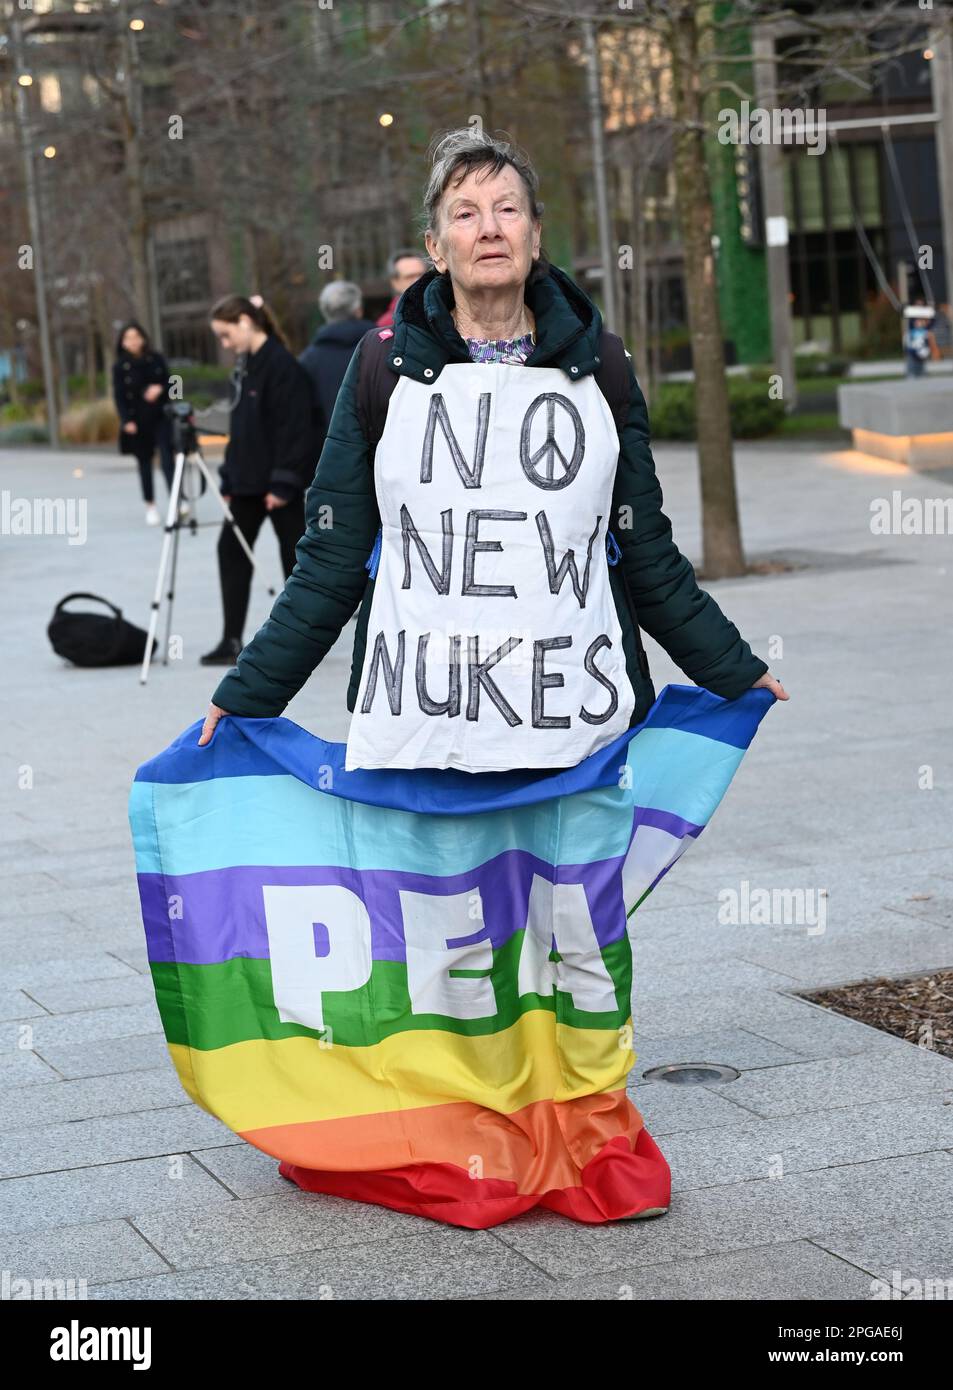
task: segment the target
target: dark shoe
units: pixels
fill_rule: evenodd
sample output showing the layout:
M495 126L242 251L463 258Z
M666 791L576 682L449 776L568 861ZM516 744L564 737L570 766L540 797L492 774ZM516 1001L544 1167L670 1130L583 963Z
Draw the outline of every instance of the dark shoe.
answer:
M200 664L205 666L220 665L231 666L235 664L242 649L242 643L235 638L226 638L213 650L200 657Z

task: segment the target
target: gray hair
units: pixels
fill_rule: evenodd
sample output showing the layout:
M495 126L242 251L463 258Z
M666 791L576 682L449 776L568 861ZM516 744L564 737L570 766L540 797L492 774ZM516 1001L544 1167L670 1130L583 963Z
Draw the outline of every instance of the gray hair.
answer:
M428 152L432 162L432 170L424 193L423 230L436 235L440 202L449 184L462 180L473 169L487 166L490 173L496 174L509 164L518 173L526 190L531 216L536 222L542 218L543 205L538 198L539 179L528 155L502 132L497 136L492 136L477 128L461 127L434 138Z
M397 273L398 262L404 259L415 259L421 262L425 270L429 268L432 263L425 251L404 247L393 252L389 257L387 263L387 274L389 278L394 278Z
M329 282L320 293L318 303L320 311L327 322L344 320L358 315L362 309L363 297L360 287L352 282L341 280Z

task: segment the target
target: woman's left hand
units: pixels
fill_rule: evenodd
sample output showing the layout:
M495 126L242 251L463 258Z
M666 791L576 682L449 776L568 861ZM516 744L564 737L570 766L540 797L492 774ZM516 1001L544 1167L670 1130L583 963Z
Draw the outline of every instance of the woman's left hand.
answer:
M143 394L146 401L150 403L154 402L162 395L163 387L159 384L154 383L145 388Z
M786 701L790 698L780 682L768 672L763 675L755 682L751 688L765 688L771 691L777 699Z
M265 495L264 500L265 507L269 511L283 506L287 504L288 499L279 496L270 492Z

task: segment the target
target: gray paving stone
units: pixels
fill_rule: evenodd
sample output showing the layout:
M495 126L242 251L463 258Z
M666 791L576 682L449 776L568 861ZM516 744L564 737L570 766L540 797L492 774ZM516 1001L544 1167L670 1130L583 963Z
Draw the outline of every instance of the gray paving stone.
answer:
M118 945L113 953L132 970L145 975L150 975L150 968L145 941L141 937L124 944Z
M129 964L113 955L103 953L92 955L79 954L72 958L47 959L42 961L6 962L0 967L0 988L22 988L28 992L48 985L67 984L132 976L134 972Z
M106 980L68 982L30 987L25 996L47 1011L57 1015L79 1013L125 1005L155 1001L155 992L151 976L130 973Z
M17 839L0 839L0 864L12 863L35 862L44 855L43 847L35 840L23 838Z
M539 1275L527 1261L485 1232L446 1228L418 1217L419 1225L429 1227L421 1234L264 1261L251 1261L192 1272L111 1283L90 1289L90 1299L266 1299L355 1300L459 1299L519 1283Z
M796 983L792 977L748 963L734 956L723 956L699 962L694 960L683 963L669 961L667 965L648 966L638 946L635 951L634 978L638 996L651 995L659 988L664 988L667 994L686 994L690 992L729 986L736 989L777 989L789 987Z
M0 1021L10 1021L38 1017L49 1012L35 1000L29 997L20 990L8 990L0 993Z
M953 1098L937 1094L910 1100L857 1106L778 1119L761 1120L744 1126L667 1134L662 1150L672 1169L673 1190L707 1187L746 1180L771 1177L777 1172L799 1172L935 1150L953 1145Z
M8 872L4 877L4 901L6 910L11 911L10 905L30 902L34 898L44 900L60 891L60 885L55 877L38 869L19 872ZM26 907L27 913L32 909Z
M836 1056L881 1049L896 1050L897 1040L879 1030L789 995L766 991L723 990L677 995L643 995L636 980L633 1016L635 1030L644 1038L657 1039L703 1031L718 1031L739 1026L802 1055Z
M115 955L118 949L127 950L141 935L142 927L110 924L88 927L75 918L64 913L56 917L39 919L44 923L28 929L22 920L6 927L0 922L0 951L7 967L24 973L27 969L45 964L55 958L68 963L70 958L85 959L95 955Z
M744 1070L776 1065L784 1062L802 1060L799 1053L739 1028L660 1039L643 1038L637 1032L633 1037L633 1048L637 1056L635 1071L640 1080L646 1069L678 1061L716 1061Z
M226 1190L199 1165L186 1156L151 1158L0 1180L0 1231L14 1232L76 1224L77 1212L91 1222L148 1212L158 1208L202 1206L234 1200Z
M903 1212L894 1210L890 1224L876 1224L864 1229L813 1237L816 1244L885 1281L891 1288L907 1279L919 1279L925 1286L918 1292L921 1298L927 1298L926 1281L946 1281L946 1292L934 1292L933 1297L953 1298L953 1218L950 1214L914 1219L904 1216ZM917 1290L909 1289L910 1295L917 1296Z
M217 1146L213 1149L193 1149L193 1157L211 1172L238 1198L247 1199L270 1195L288 1195L289 1183L278 1175L278 1160L243 1140L228 1146Z
M150 1001L132 1005L109 1007L82 1013L74 1013L53 1017L47 1014L28 1021L32 1031L34 1049L41 1053L54 1048L110 1039L121 1039L152 1033L161 1028L161 1021L154 998ZM17 1047L19 1024L0 1024L0 1049Z
M105 915L112 917L121 912L134 919L138 914L140 905L135 878L128 882L110 885L106 888L96 886L72 888L68 895L70 916L81 922L93 925ZM21 915L52 916L64 906L64 886L52 879L50 891L20 895L12 894L4 899L4 912L9 917L16 918Z
M637 1254L630 1255L630 1262L609 1274L560 1280L540 1280L535 1284L477 1296L479 1300L590 1301L730 1300L735 1301L784 1300L797 1301L870 1300L871 1276L804 1240L786 1243L652 1265L643 1269Z
M789 940L778 943L759 943L747 951L748 958L755 963L772 962L776 969L783 970L803 988L849 983L878 975L895 976L953 966L953 933L927 919L916 931L906 932L897 923L898 914L893 914L894 923L878 930L858 931L847 938L830 935L811 939ZM871 968L871 960L877 961L876 969Z
M164 1064L171 1067L166 1040L163 1034L145 1035L128 1036L119 1041L114 1039L71 1045L44 1045L42 1058L63 1077L67 1079L156 1069Z
M921 920L935 923L944 927L953 926L953 894L932 894L925 900L912 900L894 901L884 904L889 910Z
M905 1053L909 1045L894 1035L817 1006L808 1008L796 1018L789 1016L774 1019L759 1017L751 1023L751 1030L799 1053L802 1057L819 1059L862 1054Z
M630 1082L627 1091L653 1137L686 1131L707 1130L723 1126L749 1125L755 1117L752 1111L730 1101L730 1087L684 1086L661 1082Z
M63 1080L52 1073L48 1079L57 1083L0 1091L0 1135L40 1126L49 1126L108 1115L144 1114L154 1109L166 1109L180 1105L193 1106L191 1101L181 1086L171 1063L167 1061L166 1065L153 1071L143 1071L92 1077L76 1080Z
M591 1273L615 1271L631 1260L649 1265L800 1239L812 1238L866 1224L859 1213L867 1213L867 1225L882 1220L884 1211L894 1209L898 1192L903 1192L912 1220L947 1214L953 1194L953 1156L944 1152L901 1157L675 1194L668 1215L644 1221L591 1226L566 1221L552 1213L533 1210L495 1229L495 1235L555 1278L577 1277L581 1267Z
M868 1056L843 1057L787 1064L767 1071L749 1072L719 1089L729 1092L734 1103L745 1106L763 1115L777 1116L830 1109L894 1098L904 1099L913 1094L936 1092L953 1097L953 1060L911 1045L905 1052Z
M140 1158L183 1152L195 1147L212 1147L218 1143L231 1144L235 1134L206 1112L190 1104L126 1115L102 1116L50 1126L21 1129L0 1137L0 1178L71 1169Z
M403 1236L417 1237L421 1230L421 1218L365 1203L354 1203L322 1194L308 1194L295 1190L282 1180L283 1195L243 1200L209 1212L155 1213L135 1218L135 1226L175 1269L182 1270L270 1258L310 1250L316 1251Z
M62 1227L52 1231L30 1232L18 1235L0 1234L0 1268L8 1271L11 1279L85 1280L89 1286L117 1279L131 1279L168 1271L169 1266L126 1221L116 1220L86 1225ZM81 1292L76 1284L77 1297Z
M0 1052L0 1096L11 1090L27 1087L34 1087L37 1083L45 1081L54 1082L59 1079L57 1071L32 1051L24 1050Z
M130 877L135 881L135 867L130 853L128 862L119 862L111 857L103 859L98 862L89 860L75 867L58 867L49 869L50 874L59 885L63 894L70 894L79 886L95 885L101 889L113 886L125 893Z

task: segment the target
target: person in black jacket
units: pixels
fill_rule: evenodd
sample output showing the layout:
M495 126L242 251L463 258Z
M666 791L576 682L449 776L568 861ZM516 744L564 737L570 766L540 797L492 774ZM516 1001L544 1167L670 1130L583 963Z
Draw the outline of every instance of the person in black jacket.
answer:
M211 312L211 328L224 348L237 354L235 377L237 396L231 410L228 443L220 473L222 491L240 531L252 548L265 517L269 516L278 538L284 575L287 579L295 565L295 545L305 530L304 493L315 473L314 412L309 376L290 351L274 318L259 296L228 295L217 302ZM220 645L200 658L203 665L233 665L241 649L250 591L251 567L230 525L225 523L219 540L218 553L225 628Z
M113 394L120 421L119 450L122 455L134 455L138 463L147 524L158 525L161 518L155 504L153 481L153 456L158 446L163 474L171 490L174 468L170 431L163 409L169 397L169 375L167 363L161 353L151 348L145 329L138 322L130 321L122 327L117 338L115 362L112 371Z
M359 340L375 325L363 316L362 294L359 286L349 281L334 281L324 287L317 302L325 321L299 359L311 379L316 409L316 457L320 457L334 405L350 359Z

